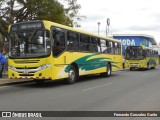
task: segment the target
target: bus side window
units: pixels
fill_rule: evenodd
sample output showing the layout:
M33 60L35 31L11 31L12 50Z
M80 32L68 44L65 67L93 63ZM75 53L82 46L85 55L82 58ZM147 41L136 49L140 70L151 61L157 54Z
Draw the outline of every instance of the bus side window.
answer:
M148 52L148 57L152 56L150 55L151 53L149 49Z
M67 48L68 50L72 50L77 51L78 49L78 33L70 31L68 31L67 34Z
M116 54L116 43L114 42L112 42L112 54Z
M114 52L115 54L119 54L118 45L118 43L116 41L114 47Z
M117 54L121 54L121 44L117 42Z
M106 41L107 51L108 55L109 54L113 53L112 42L110 41Z
M101 52L101 48L100 39L99 38L97 39L98 43L97 42L98 49L99 54Z
M101 52L100 47L100 40L99 39L95 37L91 37L90 51L93 52Z
M118 54L121 54L121 44L119 42L117 48L118 46Z
M101 41L100 39L102 53L108 53L106 44L106 40L101 39Z
M90 36L84 34L80 34L80 51L89 51L90 37Z
M53 30L53 55L56 56L57 56L62 53L65 49L65 33L62 31L57 30Z
M110 42L110 50L111 52L109 53L114 54L114 43L112 42Z
M148 51L144 50L142 52L143 57L146 58L146 54L147 52Z

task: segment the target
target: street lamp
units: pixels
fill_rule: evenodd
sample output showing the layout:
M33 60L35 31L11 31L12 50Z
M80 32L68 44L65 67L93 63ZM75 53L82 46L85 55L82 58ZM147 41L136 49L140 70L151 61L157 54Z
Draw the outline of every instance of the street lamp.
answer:
M107 38L107 33L109 33L110 20L108 17L107 19L106 23L107 21L106 28L106 36Z
M98 22L98 36L99 34L99 30L100 22Z

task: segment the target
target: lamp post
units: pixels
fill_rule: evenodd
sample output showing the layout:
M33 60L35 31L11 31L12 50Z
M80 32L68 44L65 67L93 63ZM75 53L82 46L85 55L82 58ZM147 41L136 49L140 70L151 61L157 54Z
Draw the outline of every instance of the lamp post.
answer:
M99 34L99 30L100 22L98 22L98 36Z
M106 28L106 36L107 38L107 33L109 33L110 20L108 17L107 19L106 23L107 21Z

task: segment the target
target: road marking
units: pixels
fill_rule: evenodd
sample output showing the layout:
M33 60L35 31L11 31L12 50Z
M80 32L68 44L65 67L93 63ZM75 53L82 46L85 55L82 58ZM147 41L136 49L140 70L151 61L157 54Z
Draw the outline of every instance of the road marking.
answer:
M99 88L104 86L111 85L113 83L108 83L106 84L105 84L93 87L81 90L84 91L86 91L91 90L97 88Z

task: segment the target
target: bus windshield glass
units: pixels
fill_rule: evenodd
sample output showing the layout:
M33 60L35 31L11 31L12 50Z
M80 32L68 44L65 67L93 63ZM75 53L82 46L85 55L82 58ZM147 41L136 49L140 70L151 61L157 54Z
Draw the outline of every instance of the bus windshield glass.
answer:
M51 48L50 44L51 45L49 37L49 31L45 30L33 30L31 31L21 31L11 32L10 35L11 40L10 41L10 51L9 56L15 58L28 58L43 57L48 56L50 53Z
M126 48L126 54L125 59L128 60L139 60L144 59L145 55L144 57L144 53L143 50L141 46L130 46Z

